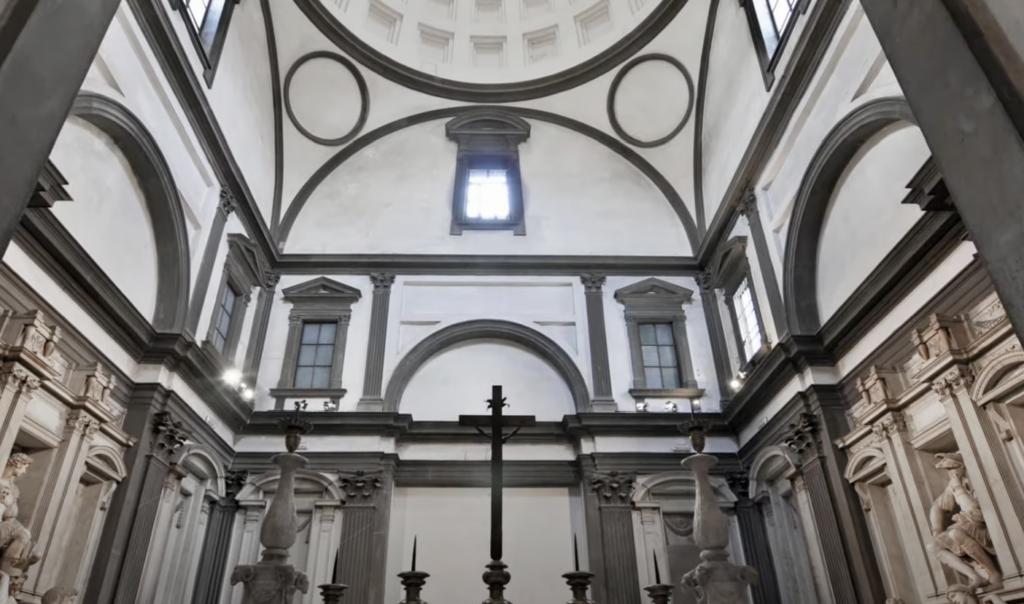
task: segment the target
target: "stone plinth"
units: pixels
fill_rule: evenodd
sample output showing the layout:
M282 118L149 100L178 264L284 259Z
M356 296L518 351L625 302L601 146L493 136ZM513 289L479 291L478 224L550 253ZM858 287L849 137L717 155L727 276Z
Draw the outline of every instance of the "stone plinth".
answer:
M750 604L747 587L758 580L757 572L752 567L735 565L728 560L729 531L727 518L719 507L709 480L709 471L718 462L714 456L697 454L684 459L681 466L694 473L696 484L696 506L694 524L694 540L702 550L701 555L702 563L683 577L683 586L694 591L700 604Z

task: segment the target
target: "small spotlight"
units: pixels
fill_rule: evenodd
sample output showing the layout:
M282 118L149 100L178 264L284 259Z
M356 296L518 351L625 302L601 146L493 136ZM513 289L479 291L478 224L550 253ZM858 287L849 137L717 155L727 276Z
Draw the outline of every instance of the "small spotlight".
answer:
M241 391L241 398L246 401L252 401L254 397L254 390L251 388L246 388Z
M742 382L738 379L734 377L729 383L730 388L734 391L738 391L742 386Z
M666 401L664 406L666 412L678 412L678 406L676 402L672 401Z
M242 377L242 372L237 369L230 369L225 372L223 376L223 380L228 384L232 386L237 386L241 383Z
M640 401L636 402L636 408L637 412L647 412L648 410L648 405L646 401Z

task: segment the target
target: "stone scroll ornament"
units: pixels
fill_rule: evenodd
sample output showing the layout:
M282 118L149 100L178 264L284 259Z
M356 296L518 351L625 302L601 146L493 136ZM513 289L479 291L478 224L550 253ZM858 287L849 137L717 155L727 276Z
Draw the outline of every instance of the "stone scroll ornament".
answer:
M945 597L952 604L979 604L978 589L997 590L1002 587L1002 575L994 559L995 551L978 501L970 485L962 457L959 453L936 454L936 468L947 471L949 480L944 491L937 497L930 510L929 517L932 535L931 550L941 564L967 578L968 584L951 584Z
M33 459L24 453L14 453L9 459L0 479L0 537L0 604L17 604L15 597L19 595L27 577L28 568L40 561L42 557L33 551L33 545L30 532L18 520L20 492L14 481L26 473Z

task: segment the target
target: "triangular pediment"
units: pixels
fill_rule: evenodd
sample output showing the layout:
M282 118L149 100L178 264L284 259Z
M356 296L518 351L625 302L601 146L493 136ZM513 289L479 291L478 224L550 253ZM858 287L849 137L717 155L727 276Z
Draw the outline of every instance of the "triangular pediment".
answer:
M235 233L228 236L228 242L231 256L238 264L237 268L246 275L246 280L254 287L264 283L267 275L271 273L270 265L266 261L255 244L247 237L241 234Z
M319 277L282 290L284 299L290 301L301 299L306 300L347 300L353 303L361 298L361 290L325 277Z
M655 278L649 278L615 291L615 299L621 303L640 302L647 300L671 301L681 303L692 302L693 290Z

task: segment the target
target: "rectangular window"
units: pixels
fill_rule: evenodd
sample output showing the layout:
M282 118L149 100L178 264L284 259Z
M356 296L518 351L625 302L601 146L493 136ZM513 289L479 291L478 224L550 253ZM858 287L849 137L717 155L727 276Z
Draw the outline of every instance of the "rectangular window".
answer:
M303 323L294 383L294 388L305 388L326 389L330 387L331 371L334 358L337 329L337 323Z
M645 323L639 325L641 350L647 388L656 389L674 389L680 387L679 372L679 366L677 361L672 323Z
M219 310L213 333L213 344L216 350L223 354L225 351L231 329L232 318L235 310L238 296L237 292L229 286L226 286L219 306Z
M734 320L742 347L745 361L749 361L763 345L763 340L753 294L749 284L749 279L743 279L732 297L732 307L735 315Z
M209 0L183 0L188 15L193 27L197 33L202 32L205 19L209 9Z
M469 169L465 205L465 217L473 220L500 221L507 221L510 215L509 192L505 169Z
M237 0L176 0L171 3L181 14L191 39L204 68L204 79L211 87L223 48L229 23Z
M808 0L743 0L754 40L756 50L766 83L769 89L774 81L774 69L781 50L796 19L796 14L800 8L800 3Z

